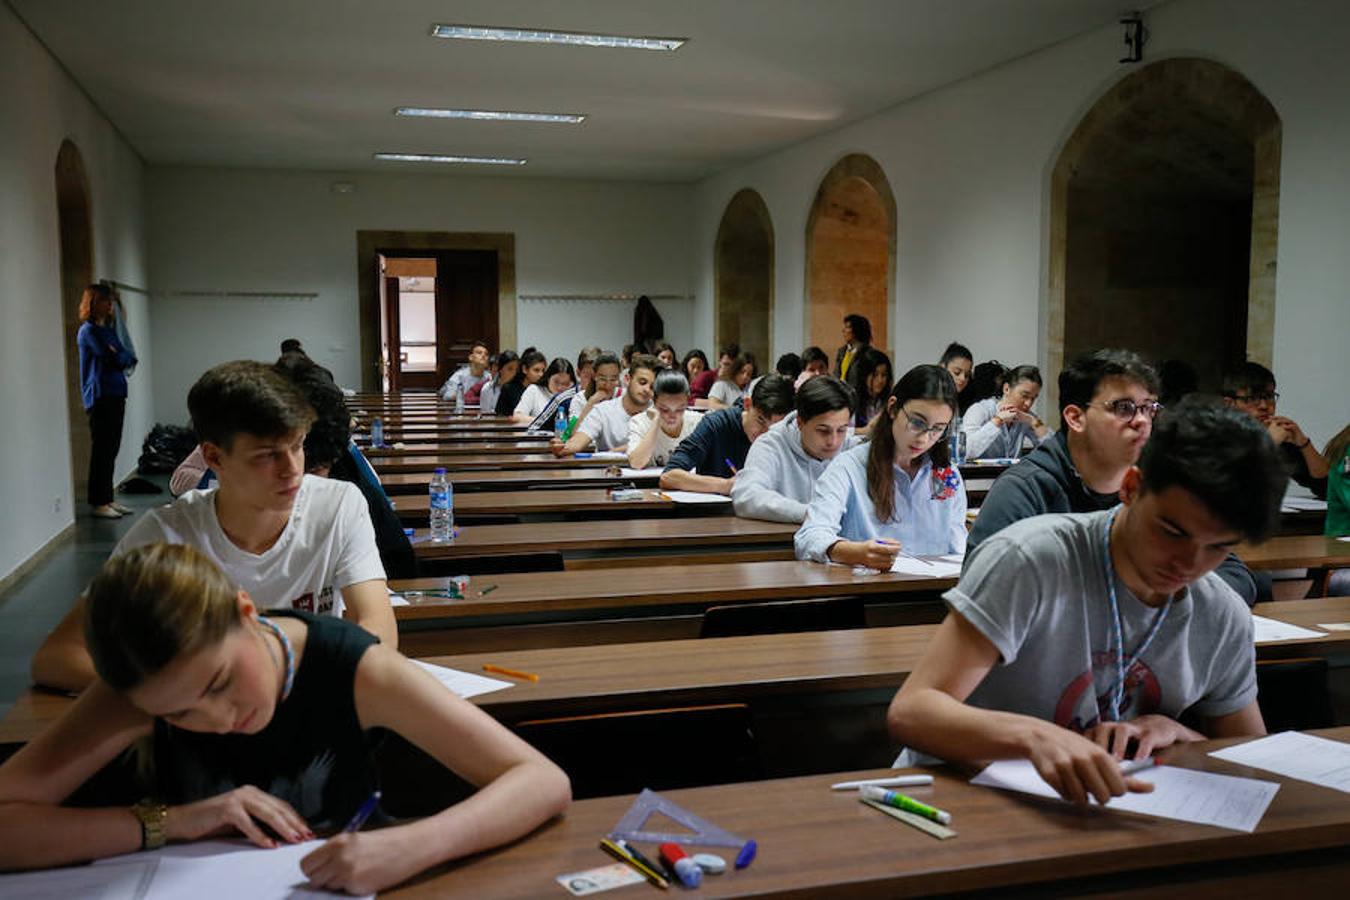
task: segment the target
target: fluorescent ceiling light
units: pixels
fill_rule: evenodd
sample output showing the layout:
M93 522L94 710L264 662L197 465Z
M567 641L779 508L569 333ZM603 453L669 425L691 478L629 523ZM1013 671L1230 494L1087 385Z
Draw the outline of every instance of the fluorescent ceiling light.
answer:
M686 38L639 37L516 28L437 24L432 27L431 34L436 37L470 40L512 42L561 44L579 46L666 51L674 51L686 43Z
M400 107L395 110L395 115L403 117L419 117L518 122L578 124L586 120L586 115L574 114L501 111Z
M451 163L494 165L524 165L528 160L519 158L485 157L450 155L399 153L374 153L374 159L389 161Z

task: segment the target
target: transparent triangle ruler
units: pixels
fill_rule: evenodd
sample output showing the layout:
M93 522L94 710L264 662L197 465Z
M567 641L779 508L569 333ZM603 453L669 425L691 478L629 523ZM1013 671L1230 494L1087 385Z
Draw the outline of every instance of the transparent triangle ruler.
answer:
M749 842L696 815L650 789L644 789L639 795L608 836L613 840L623 840L631 842L687 844L691 845L742 848ZM645 830L648 821L653 814L658 812L688 829L688 833L671 833Z

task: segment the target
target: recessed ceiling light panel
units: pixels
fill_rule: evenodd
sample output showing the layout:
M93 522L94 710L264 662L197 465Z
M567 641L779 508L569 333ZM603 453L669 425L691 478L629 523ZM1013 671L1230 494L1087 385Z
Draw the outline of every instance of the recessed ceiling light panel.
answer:
M588 117L583 114L573 114L503 111L452 109L408 107L400 107L395 110L395 115L403 117L418 117L496 121L540 123L580 124Z
M397 153L382 152L373 154L375 159L385 161L423 162L491 165L524 165L528 160L521 158L485 157L431 154Z
M662 51L675 51L687 42L688 38L641 37L501 27L442 24L432 26L431 34L436 37L467 40L557 44L594 47Z

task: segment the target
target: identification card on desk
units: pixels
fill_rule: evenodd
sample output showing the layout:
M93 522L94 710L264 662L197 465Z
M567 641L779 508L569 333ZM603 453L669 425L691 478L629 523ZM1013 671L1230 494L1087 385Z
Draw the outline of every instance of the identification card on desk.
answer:
M611 889L645 881L644 876L632 868L622 863L615 863L610 865L575 873L557 876L556 881L574 896L583 896Z

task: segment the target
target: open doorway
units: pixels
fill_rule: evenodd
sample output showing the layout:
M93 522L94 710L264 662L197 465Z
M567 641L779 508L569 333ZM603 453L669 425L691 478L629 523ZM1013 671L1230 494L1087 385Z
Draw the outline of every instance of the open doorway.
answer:
M1279 190L1280 120L1272 104L1240 73L1210 60L1179 58L1152 63L1121 80L1086 112L1056 161L1051 186L1048 361L1053 372L1084 350L1107 345L1133 349L1156 361L1181 358L1197 370L1201 390L1216 391L1224 371L1249 358L1269 365L1272 349Z
M770 338L773 304L774 237L768 209L761 196L747 187L734 195L724 212L716 239L714 257L715 272L716 344L721 347L733 342L756 356L761 371L771 371Z
M76 340L79 327L78 307L83 289L93 282L93 245L91 205L87 175L80 151L70 140L64 140L59 150L55 165L55 182L58 219L61 275L60 294L63 328L63 350L65 356L73 501L78 504L87 492L88 470L91 448L91 438L88 419L83 405Z
M435 390L461 365L465 364L474 340L485 340L494 352L502 348L502 340L514 343L515 321L514 241L512 235L358 231L359 282L364 390Z

